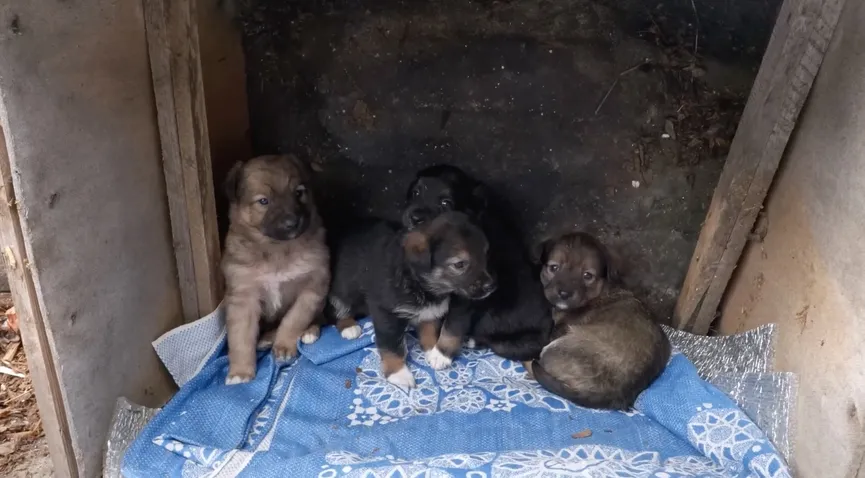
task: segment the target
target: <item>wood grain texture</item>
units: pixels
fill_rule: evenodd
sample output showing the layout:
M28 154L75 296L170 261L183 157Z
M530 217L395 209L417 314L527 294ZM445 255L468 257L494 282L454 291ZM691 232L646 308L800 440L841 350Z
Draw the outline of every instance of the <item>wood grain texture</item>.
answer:
M760 210L821 63L836 26L845 0L785 0L751 92L711 203L674 312L674 322L678 328L701 334L707 333Z
M47 336L46 326L41 313L37 294L31 274L15 196L10 164L3 130L0 126L0 196L0 244L3 248L3 260L19 321L20 333L25 348L27 361L48 446L53 462L55 476L62 478L79 476L78 474L65 407L62 398L61 387Z
M252 156L247 92L245 62L241 33L233 17L232 3L225 0L197 0L199 45L210 144L212 173L216 192L215 199L219 223L220 237L224 237L228 227L228 201L221 188L230 169L236 162L248 159Z
M147 38L152 73L170 214L184 318L187 322L195 320L211 312L220 303L222 286L219 265L220 251L213 183L210 146L198 36L198 18L195 0L144 0L144 8Z
M151 407L161 406L174 390L150 342L183 322L152 81L142 2L27 0L10 0L0 10L0 20L20 19L20 34L0 40L0 114L14 191L14 203L21 234L17 240L1 246L17 267L27 269L20 279L30 291L29 312L19 308L21 319L35 322L37 340L25 339L25 347L35 378L34 383L58 476L97 477L102 473L105 440L118 396ZM18 288L19 307L29 301ZM56 416L57 425L46 422Z

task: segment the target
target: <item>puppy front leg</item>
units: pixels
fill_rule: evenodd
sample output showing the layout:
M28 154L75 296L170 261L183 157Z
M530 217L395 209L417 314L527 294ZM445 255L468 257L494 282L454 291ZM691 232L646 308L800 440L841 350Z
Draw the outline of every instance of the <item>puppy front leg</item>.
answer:
M402 388L408 389L415 387L415 381L410 371L406 365L406 358L407 352L405 342L405 334L407 323L390 312L379 307L370 307L375 333L375 342L381 358L383 374L388 381Z
M274 340L273 351L276 358L280 360L291 358L297 356L297 340L303 335L312 334L315 338L308 337L309 342L304 343L311 343L317 340L319 328L314 322L316 316L322 309L324 298L322 294L311 290L305 290L298 295L296 300L278 326Z
M229 370L225 384L230 385L249 382L256 376L256 345L258 337L261 310L257 295L251 290L230 290L226 297L226 329L228 344Z
M452 364L452 357L443 352L438 346L438 343L441 339L439 332L441 321L424 321L419 323L417 327L422 349L424 350L427 363L435 370L444 369Z
M356 321L350 306L344 301L334 295L328 296L328 301L332 309L333 315L336 320L336 327L342 337L347 340L357 339L362 333L362 329Z
M452 358L458 354L462 346L463 341L468 335L472 325L472 321L469 316L453 314L449 314L445 320L437 341L436 347L446 356Z

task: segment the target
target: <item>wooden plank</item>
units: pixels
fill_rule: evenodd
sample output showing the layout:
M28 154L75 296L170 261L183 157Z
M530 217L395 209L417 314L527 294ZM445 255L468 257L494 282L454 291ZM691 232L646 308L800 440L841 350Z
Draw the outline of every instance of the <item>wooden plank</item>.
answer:
M59 473L93 478L102 472L103 450L117 397L152 407L162 405L174 390L150 342L182 322L182 317L153 90L141 2L102 0L59 3L55 0L12 0L0 13L0 20L18 22L19 34L0 39L0 110L22 239L9 245L18 267L27 267L28 287L32 284L31 311L18 310L23 319L43 322L45 335L24 344L34 373L60 382L38 385L43 391L39 404L45 417L65 416L56 427L68 426L68 436L50 448Z
M227 217L228 203L219 186L224 183L227 173L236 162L248 159L252 154L250 141L248 103L246 85L245 60L240 30L233 18L232 2L221 0L198 0L197 8L198 14L199 45L205 98L213 175L213 181L217 191L215 197L221 235L227 231L228 222Z
M0 126L0 244L5 268L19 321L20 332L46 438L53 462L55 477L77 477L78 473L65 409L62 399L61 388L48 340L46 330L32 276L28 267L29 263L20 222L3 126Z
M702 334L707 333L763 203L798 117L803 107L836 26L845 0L785 0L751 92L711 203L674 312L674 323L679 328Z
M210 313L218 304L221 297L221 275L218 268L220 252L213 184L209 135L198 38L196 0L144 0L144 8L147 38L153 81L172 229L184 318L188 322Z

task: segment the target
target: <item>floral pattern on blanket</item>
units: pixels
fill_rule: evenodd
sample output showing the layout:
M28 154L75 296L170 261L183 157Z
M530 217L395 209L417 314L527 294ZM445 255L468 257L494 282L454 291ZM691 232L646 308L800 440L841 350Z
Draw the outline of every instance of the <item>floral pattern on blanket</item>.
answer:
M527 378L522 366L493 355L489 350L464 350L453 366L437 372L429 366L415 338L408 338L409 363L419 386L408 393L389 384L380 374L380 361L367 320L361 339L345 341L335 329L326 327L317 343L301 347L301 359L292 363L276 363L270 355L260 353L256 379L245 386L225 386L228 365L224 345L145 428L124 457L124 477L143 478L158 476L201 478L208 476L270 476L290 469L291 475L330 478L470 477L475 478L560 477L680 478L684 477L789 478L789 469L765 435L727 396L700 379L694 366L683 356L675 353L663 374L640 397L631 412L594 411L581 408L552 395Z
M354 392L356 396L347 415L349 426L367 426L380 425L407 418L445 412L475 414L485 410L495 412L509 412L518 405L544 409L553 412L568 412L573 406L563 399L547 392L539 387L535 381L528 379L524 367L519 364L484 351L465 349L461 355L467 360L456 362L446 369L435 371L430 368L423 353L415 343L416 339L410 336L407 339L410 352L408 363L418 385L410 390L405 390L392 384L385 379L381 371L380 357L374 346L366 349L368 355L360 362Z
M664 459L656 452L637 452L606 445L578 445L555 450L526 450L494 453L450 454L415 460L400 459L393 456L367 457L344 451L328 453L318 478L446 478L460 476L475 478L555 478L562 477L585 478L603 478L610 477L635 478L712 477L745 475L751 477L790 478L789 470L780 458L767 444L760 431L739 409L713 409L712 404L704 404L688 423L689 437L705 457L677 456ZM745 470L743 464L750 453L749 469Z
M318 474L318 478L449 478L459 476L475 478L545 478L572 477L576 478L639 477L655 477L660 478L705 476L709 477L721 475L725 472L709 459L690 456L674 457L662 460L657 452L634 452L603 445L576 445L556 450L532 450L498 453L450 454L417 460L405 460L389 456L377 458L365 458L349 452L333 452L326 455L327 463Z

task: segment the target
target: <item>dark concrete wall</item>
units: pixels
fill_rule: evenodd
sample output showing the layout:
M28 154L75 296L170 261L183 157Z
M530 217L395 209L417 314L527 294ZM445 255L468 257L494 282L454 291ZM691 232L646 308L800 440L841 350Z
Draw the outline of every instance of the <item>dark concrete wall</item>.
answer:
M666 0L662 1L626 0L598 0L603 4L615 10L628 31L635 34L649 29L657 22L670 37L688 45L692 45L695 29L699 32L698 49L700 53L725 61L740 62L756 66L760 62L772 31L782 0L692 0Z

